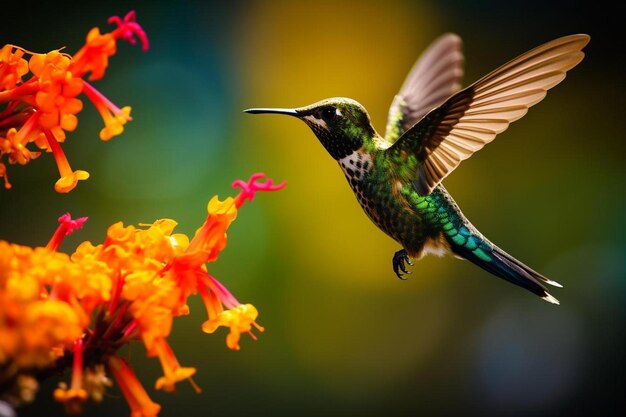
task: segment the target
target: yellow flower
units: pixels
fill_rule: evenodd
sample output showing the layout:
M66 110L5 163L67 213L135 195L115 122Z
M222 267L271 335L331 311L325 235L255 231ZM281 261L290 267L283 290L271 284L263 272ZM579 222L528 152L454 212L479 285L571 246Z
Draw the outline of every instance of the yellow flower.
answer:
M240 350L239 342L241 333L248 333L251 337L256 338L251 332L253 326L258 330L262 332L264 328L258 325L255 321L258 316L258 311L253 305L249 304L239 305L228 310L223 311L219 313L213 318L206 321L202 326L202 330L207 333L213 333L218 327L222 326L229 327L230 331L226 339L226 343L229 348L235 350Z
M0 364L10 360L22 368L47 367L57 359L55 349L69 347L74 340L82 335L83 330L79 313L69 304L49 297L45 287L46 280L64 268L69 262L68 255L51 252L43 248L33 249L0 241L0 284L0 297L2 308L0 312L0 332L2 336L0 344Z
M42 300L29 303L23 311L21 342L22 349L17 352L14 361L19 367L41 367L46 366L56 359L51 352L52 347L62 347L66 348L72 345L74 341L82 335L83 330L80 325L78 316L72 307L63 302L52 300Z

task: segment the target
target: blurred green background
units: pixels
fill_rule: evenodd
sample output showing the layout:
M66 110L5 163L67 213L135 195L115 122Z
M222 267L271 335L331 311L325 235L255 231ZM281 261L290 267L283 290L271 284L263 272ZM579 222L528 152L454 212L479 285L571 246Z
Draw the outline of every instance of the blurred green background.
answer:
M154 400L163 405L161 416L489 415L624 415L626 280L624 124L623 44L615 11L591 4L579 8L570 3L433 0L429 1L202 2L52 2L35 6L17 2L4 5L0 41L43 52L63 46L75 53L91 26L107 28L106 19L134 8L152 43L149 53L122 44L107 73L95 86L118 105L132 105L134 118L123 135L103 144L97 137L102 121L86 99L78 129L70 135L64 148L74 169L86 169L92 176L69 195L57 195L52 188L58 176L52 157L46 154L26 167L9 166L13 190L0 190L0 239L28 245L45 245L63 212L90 217L84 229L65 241L62 249L71 253L80 240L102 241L107 226L119 220L134 224L166 217L179 220L179 230L191 235L202 222L209 197L235 195L229 183L259 170L290 184L282 192L261 195L243 209L230 230L228 246L209 270L243 302L253 302L260 311L259 322L268 329L255 344L245 337L240 353L226 349L223 335L205 335L199 328L206 316L198 299L191 300L192 315L177 320L170 342L183 365L198 367L196 381L205 390L199 396L184 382L173 395L153 391L153 381L161 374L157 361L145 359L140 345L132 347L132 363ZM434 38L445 32L457 32L465 40L466 85L524 51L561 35L584 32L592 35L585 60L527 116L459 168L444 182L470 220L495 243L565 287L552 293L563 303L558 308L469 264L450 258L425 258L414 266L412 278L402 283L391 271L391 255L400 247L375 228L363 214L339 170L305 125L288 117L242 115L241 109L257 106L294 107L332 96L348 96L366 105L378 130L383 131L389 104L415 59ZM51 399L52 381L40 393L37 404L20 409L22 416L61 415L63 409ZM128 407L114 389L102 405L87 407L87 416L128 415Z

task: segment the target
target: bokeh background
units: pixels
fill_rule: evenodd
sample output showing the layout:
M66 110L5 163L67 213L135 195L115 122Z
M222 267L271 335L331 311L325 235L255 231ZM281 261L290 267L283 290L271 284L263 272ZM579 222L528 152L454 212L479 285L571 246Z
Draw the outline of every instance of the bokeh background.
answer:
M626 294L624 81L624 48L615 11L595 3L578 8L572 3L477 1L319 1L311 2L74 2L56 1L32 5L16 2L4 5L0 41L43 52L66 45L68 53L78 50L91 26L107 27L106 17L135 9L152 42L148 54L123 44L98 88L119 105L132 105L134 118L123 135L103 144L97 137L102 121L88 103L64 148L74 168L88 170L93 176L68 195L57 195L52 188L58 176L52 158L46 155L26 167L10 166L13 190L0 190L0 239L28 245L45 245L63 212L90 217L84 229L67 240L61 248L71 253L80 240L102 241L107 226L119 220L134 224L166 217L178 219L180 231L190 234L201 224L209 197L234 195L229 183L259 170L290 184L280 193L259 195L253 204L245 206L229 232L229 245L210 270L243 301L255 303L261 313L259 321L268 329L256 343L244 339L241 352L226 350L223 333L213 337L199 331L205 315L198 299L191 302L192 314L176 323L170 340L182 364L199 368L196 380L205 391L199 396L184 382L173 396L154 391L151 384L160 373L157 361L145 359L139 344L132 349L133 365L155 400L163 405L162 416L473 415L624 415ZM242 115L241 109L257 106L296 107L330 96L351 96L367 107L379 132L384 130L387 108L415 59L434 38L452 30L465 40L466 85L529 48L562 35L583 32L592 34L586 58L541 104L446 179L445 185L474 224L504 249L565 286L553 293L563 304L557 308L465 262L449 258L427 258L417 263L409 280L401 283L391 271L391 255L400 248L371 224L358 205L337 166L304 125L291 117ZM62 408L51 399L53 380L43 387L36 404L19 409L21 416L62 415ZM114 389L102 405L87 407L86 416L128 415L128 408Z

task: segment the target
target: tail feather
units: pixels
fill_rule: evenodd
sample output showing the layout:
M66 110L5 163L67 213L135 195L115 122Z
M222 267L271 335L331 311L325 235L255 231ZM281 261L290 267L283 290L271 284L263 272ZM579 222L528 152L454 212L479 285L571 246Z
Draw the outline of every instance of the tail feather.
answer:
M470 261L478 266L495 275L532 292L547 301L554 304L559 304L559 301L549 293L547 289L542 283L546 283L558 287L562 287L560 284L545 277L511 256L501 249L482 238L473 250L464 245L459 245L451 241L451 248L454 253ZM477 241L479 236L471 236Z
M510 282L526 289L538 295L550 303L559 304L558 300L549 294L543 283L561 287L558 283L547 278L511 256L493 244L487 239L467 220L445 188L440 183L431 195L432 206L422 207L424 219L436 227L440 227L441 234L447 242L452 253L459 257L466 259L493 274ZM421 208L418 203L417 208Z

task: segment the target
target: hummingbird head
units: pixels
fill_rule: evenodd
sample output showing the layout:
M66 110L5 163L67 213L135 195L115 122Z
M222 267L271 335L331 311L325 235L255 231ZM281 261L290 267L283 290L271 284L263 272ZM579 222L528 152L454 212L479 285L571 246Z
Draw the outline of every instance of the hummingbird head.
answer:
M371 141L376 135L367 111L363 106L354 100L346 98L329 98L304 107L292 109L266 108L254 108L243 111L252 114L267 113L283 114L296 117L305 122L312 130L322 144L334 159L339 160L349 155L363 146L366 141Z

